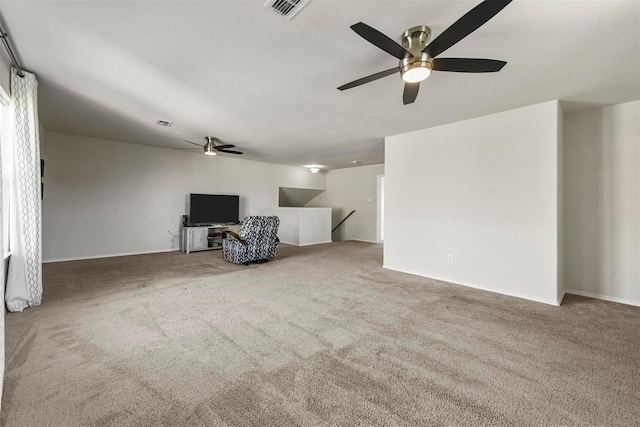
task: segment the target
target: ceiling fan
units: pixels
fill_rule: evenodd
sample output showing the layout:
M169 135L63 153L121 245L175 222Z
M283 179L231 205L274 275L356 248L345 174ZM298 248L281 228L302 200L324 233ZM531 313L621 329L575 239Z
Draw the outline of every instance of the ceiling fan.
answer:
M406 105L414 102L418 94L420 82L426 79L432 71L441 71L475 73L499 72L507 62L493 59L463 58L435 58L440 54L451 47L476 30L492 18L513 0L485 0L463 16L427 45L431 35L430 27L420 26L413 27L404 32L402 36L402 46L384 34L362 22L352 25L350 28L366 40L400 60L399 66L367 76L336 88L341 91L362 85L399 72L404 82L403 103Z
M189 141L185 140L184 142L191 144L196 145L203 148L205 154L210 156L217 155L218 152L234 154L242 155L243 153L239 151L229 150L229 148L234 148L236 145L228 144L224 144L216 145L216 142L220 143L221 142L218 138L211 136L206 136L205 139L207 142L203 145L199 144Z

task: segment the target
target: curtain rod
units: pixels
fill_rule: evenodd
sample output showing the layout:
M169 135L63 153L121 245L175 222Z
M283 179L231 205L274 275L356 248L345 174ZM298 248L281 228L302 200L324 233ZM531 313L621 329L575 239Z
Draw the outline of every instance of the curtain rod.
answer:
M0 22L0 37L10 58L13 65L17 70L18 76L23 77L25 76L24 70L14 53L8 39L8 34L4 30Z

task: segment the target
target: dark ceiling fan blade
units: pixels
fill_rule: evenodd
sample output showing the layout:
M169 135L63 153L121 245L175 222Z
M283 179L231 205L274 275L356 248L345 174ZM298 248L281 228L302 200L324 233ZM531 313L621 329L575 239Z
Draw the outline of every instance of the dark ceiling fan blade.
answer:
M403 96L403 104L406 105L412 103L416 100L418 94L420 83L405 83L404 87Z
M489 59L463 58L437 58L433 60L433 70L455 72L478 73L498 72L506 65L505 61Z
M387 36L379 31L362 22L352 25L350 28L366 40L388 53L399 59L402 59L412 54L403 47Z
M223 144L221 145L217 145L213 146L217 149L220 149L233 148L236 146L232 144Z
M476 30L492 18L513 0L485 0L462 17L449 27L422 50L432 57L435 57L451 47Z
M360 85L368 83L376 80L396 73L400 71L399 66L394 68L383 71L364 77L341 86L336 89L340 90L344 90L359 86Z
M200 147L204 147L203 145L191 142L191 141L184 140L184 142L186 142L190 144L196 145Z
M243 152L235 151L232 150L220 149L218 147L217 151L220 152L235 154L243 154Z

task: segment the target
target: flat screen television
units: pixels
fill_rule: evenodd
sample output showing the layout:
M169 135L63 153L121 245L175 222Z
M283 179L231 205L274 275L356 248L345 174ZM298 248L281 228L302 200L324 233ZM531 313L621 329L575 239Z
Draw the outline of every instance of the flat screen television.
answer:
M199 194L190 193L189 223L195 225L202 224L237 223L239 220L239 195L221 195Z

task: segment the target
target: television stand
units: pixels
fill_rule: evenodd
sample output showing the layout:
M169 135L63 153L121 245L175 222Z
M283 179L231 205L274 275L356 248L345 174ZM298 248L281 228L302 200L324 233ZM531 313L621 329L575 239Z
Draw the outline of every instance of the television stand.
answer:
M226 231L232 231L236 233L240 232L240 225L227 225L217 224L219 225L199 226L182 226L182 251L188 254L191 252L197 251L221 249L222 247L222 240Z

